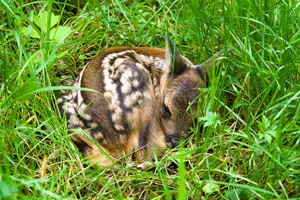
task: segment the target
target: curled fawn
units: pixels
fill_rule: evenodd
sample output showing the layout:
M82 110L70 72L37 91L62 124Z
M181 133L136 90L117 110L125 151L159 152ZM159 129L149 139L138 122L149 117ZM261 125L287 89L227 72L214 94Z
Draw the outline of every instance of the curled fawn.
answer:
M136 160L141 163L146 160L152 151L161 152L167 146L173 147L177 145L180 137L186 136L192 123L193 118L186 110L190 103L194 101L191 108L196 109L197 104L194 100L199 94L199 87L206 87L207 75L206 71L213 59L218 57L220 52L201 65L194 65L177 50L171 40L167 39L166 49L143 47L115 47L106 49L92 60L81 72L75 84L76 87L89 88L99 92L77 90L57 100L68 120L68 128L72 130L71 138L81 151L92 163L96 163L101 166L110 165L125 154L133 153Z

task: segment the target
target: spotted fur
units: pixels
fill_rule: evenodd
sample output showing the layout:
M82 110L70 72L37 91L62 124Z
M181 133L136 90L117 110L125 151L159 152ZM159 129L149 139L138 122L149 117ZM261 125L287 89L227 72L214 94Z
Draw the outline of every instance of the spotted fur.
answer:
M173 48L174 52L170 52L170 48L163 49L143 47L113 47L105 50L91 61L82 71L74 86L92 89L99 92L94 92L82 90L74 90L71 94L61 97L58 101L67 117L68 121L68 127L72 132L71 137L74 142L89 160L100 165L110 165L125 154L134 153L134 157L140 162L144 161L153 150L159 151L167 146L173 146L174 140L178 141L179 136L184 136L191 119L185 111L189 103L199 95L198 87L205 87L206 70L204 65L197 67ZM172 113L169 118L163 117L162 106L167 106ZM171 74L171 55L175 56L174 69Z
M159 125L159 119L156 106L156 96L155 91L158 91L160 74L165 70L164 55L164 51L160 49L119 47L120 48L111 48L106 50L87 65L82 71L74 86L93 89L101 93L90 92L79 90L74 90L71 94L64 96L58 100L68 119L68 128L73 131L71 138L84 154L87 157L93 162L97 162L101 165L108 165L112 164L114 160L119 158L124 154L135 152L135 157L138 161L142 162L147 155L147 152L155 147L165 147L165 137Z

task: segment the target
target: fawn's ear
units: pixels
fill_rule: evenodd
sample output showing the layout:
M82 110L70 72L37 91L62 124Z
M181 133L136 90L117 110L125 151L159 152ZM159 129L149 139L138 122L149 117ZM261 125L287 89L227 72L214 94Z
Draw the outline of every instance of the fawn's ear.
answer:
M176 76L184 72L186 69L187 68L186 59L183 58L180 53L176 47L176 46L169 37L170 36L166 36L165 58L165 61L167 66L167 70L170 76Z
M216 67L219 63L221 54L223 54L224 51L222 50L220 51L215 54L210 58L202 63L198 65L196 65L196 68L202 71L206 74L207 72L207 70L209 70L214 62L215 62Z
M216 67L219 64L221 59L220 60L222 53L223 55L224 51L223 49L215 54L210 58L202 63L198 65L195 65L195 68L197 72L201 78L203 80L207 83L205 84L208 85L208 77L207 72L211 67L213 64L214 63ZM230 50L230 48L228 48L227 51L228 53Z

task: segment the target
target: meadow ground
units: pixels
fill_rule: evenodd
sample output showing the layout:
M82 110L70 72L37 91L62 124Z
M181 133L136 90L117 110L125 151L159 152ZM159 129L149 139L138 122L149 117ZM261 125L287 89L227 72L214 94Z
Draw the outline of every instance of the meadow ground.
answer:
M78 1L74 0L64 1L32 1L0 0L0 183L0 199L109 199L135 198L167 199L300 199L300 31L300 2L295 0L246 1L242 0L178 0L156 1L148 0ZM162 159L156 159L152 168L142 170L133 168L125 164L110 168L94 169L84 160L68 136L65 118L58 114L56 99L60 94L62 84L75 78L83 66L106 47L122 45L164 47L166 32L176 42L182 54L196 63L200 63L224 47L231 47L231 52L225 55L219 67L210 71L210 87L202 90L197 123L191 129L191 136L185 141L185 145L168 151Z

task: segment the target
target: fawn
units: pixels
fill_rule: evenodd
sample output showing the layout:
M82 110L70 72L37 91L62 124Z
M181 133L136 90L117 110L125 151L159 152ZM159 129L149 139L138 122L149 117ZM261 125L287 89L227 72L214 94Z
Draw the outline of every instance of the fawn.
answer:
M99 92L80 90L74 90L69 94L58 99L58 103L68 119L68 128L72 130L71 138L85 157L101 166L111 165L124 154L134 153L135 159L140 163L146 160L151 151L161 152L167 146L173 147L177 145L180 137L186 136L192 123L193 117L185 111L192 101L191 109L196 109L197 103L195 99L200 94L198 87L206 87L207 75L206 70L220 54L218 53L201 65L195 65L179 53L171 40L167 37L167 44L165 49L145 47L113 47L105 50L84 67L74 86L92 89Z

